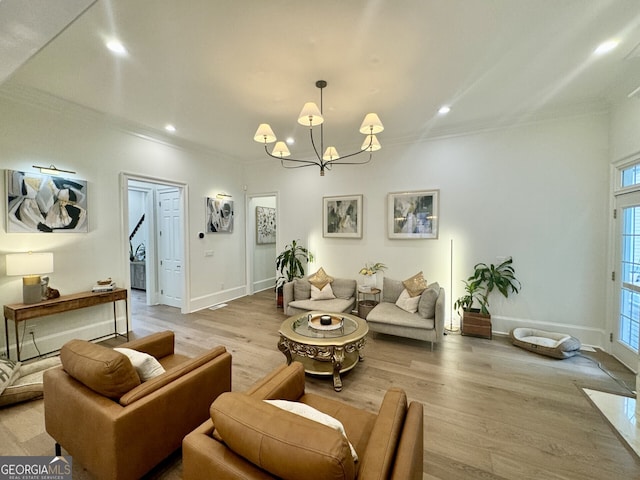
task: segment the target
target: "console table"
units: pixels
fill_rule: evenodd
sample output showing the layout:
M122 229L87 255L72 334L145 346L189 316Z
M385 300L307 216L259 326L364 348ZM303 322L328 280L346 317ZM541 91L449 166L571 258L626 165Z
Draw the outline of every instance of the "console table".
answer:
M34 304L16 304L4 305L4 310L6 345L7 358L10 358L8 321L13 319L16 345L17 360L20 361L20 344L18 335L19 323L27 320L70 311L109 303L113 303L114 325L114 332L91 340L96 340L112 335L125 337L128 341L129 337L128 306L128 290L123 288L117 288L112 291L104 292L85 292L62 296L58 298L39 302ZM125 304L126 334L120 334L117 330L117 319L116 302L123 300Z

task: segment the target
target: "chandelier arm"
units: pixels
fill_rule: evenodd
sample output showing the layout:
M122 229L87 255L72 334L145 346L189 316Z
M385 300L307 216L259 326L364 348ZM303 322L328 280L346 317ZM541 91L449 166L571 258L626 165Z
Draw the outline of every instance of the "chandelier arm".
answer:
M311 126L309 130L310 131L310 135L311 143L313 147L314 151L319 162L318 166L322 166L324 162L323 161L321 154L319 154L313 138L313 129ZM323 138L323 134L321 132L321 149L324 141ZM322 125L320 125L321 127L322 129Z
M348 158L363 152L362 150L361 152L357 152L353 154L347 155L343 157L337 158L339 159L329 161L325 163L325 166L334 165L332 164L339 165L361 165L369 163L372 159L373 155L371 151L369 154L369 158L368 159L364 161L352 162L342 162L343 159Z
M270 153L268 150L267 146L265 144L265 153L269 156L278 160L285 161L297 162L306 164L305 166L315 165L320 167L322 165L321 164L315 161L310 160L298 159L286 157L287 158L277 156ZM293 167L289 167L287 168L291 168Z
M312 166L318 166L318 164L314 163L309 163L301 165L285 165L285 162L289 160L290 159L283 159L285 158L281 159L281 166L288 169L302 168Z

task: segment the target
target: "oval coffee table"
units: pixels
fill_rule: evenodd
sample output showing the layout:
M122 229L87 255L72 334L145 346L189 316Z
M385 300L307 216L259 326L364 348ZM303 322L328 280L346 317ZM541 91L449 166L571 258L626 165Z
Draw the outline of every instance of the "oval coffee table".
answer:
M332 376L335 391L342 391L342 383L340 374L350 370L355 367L359 361L363 360L362 351L364 347L369 329L366 321L356 316L344 313L337 314L318 311L313 311L308 313L291 316L283 322L279 330L280 338L278 345L279 350L285 355L288 365L293 361L298 361L302 363L306 372L311 374ZM324 315L331 316L332 325L321 325L319 318Z

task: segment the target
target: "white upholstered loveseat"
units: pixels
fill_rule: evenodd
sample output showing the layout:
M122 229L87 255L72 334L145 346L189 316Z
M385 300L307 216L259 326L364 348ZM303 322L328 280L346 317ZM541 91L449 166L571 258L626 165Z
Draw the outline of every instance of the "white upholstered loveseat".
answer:
M412 313L402 309L396 303L405 288L403 282L384 277L381 302L370 311L366 318L370 331L431 342L431 350L433 350L433 344L442 341L444 333L445 299L445 291L436 283L432 283L421 293L417 311Z
M333 294L336 298L320 299L312 299L311 284L308 277L295 279L291 282L285 283L283 287L283 305L284 313L289 316L314 310L333 313L350 313L353 309L355 305L356 285L356 281L351 279L334 278L330 283Z

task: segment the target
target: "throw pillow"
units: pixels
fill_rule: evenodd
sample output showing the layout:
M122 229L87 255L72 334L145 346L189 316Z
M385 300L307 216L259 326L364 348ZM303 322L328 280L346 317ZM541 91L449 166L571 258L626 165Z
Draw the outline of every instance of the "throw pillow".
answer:
M115 348L113 349L127 356L128 357L139 376L141 381L144 382L162 374L165 373L165 370L155 357L143 352L127 348Z
M426 281L423 276L423 272L421 271L413 276L403 281L403 284L412 298L419 295L428 287Z
M348 440L343 424L338 420L304 403L284 400L264 400L264 401L281 409L312 420L327 426L336 430L342 434L348 442L355 463L358 461L358 456L356 451L352 444Z
M418 312L421 317L428 319L435 318L435 308L437 299L440 292L440 287L438 283L434 282L428 286L428 288L424 290L420 296L420 300L418 306Z
M418 309L418 305L421 297L417 296L412 297L409 293L407 289L404 289L400 296L395 304L400 308L410 313L416 313Z
M335 279L326 273L322 267L315 273L315 274L311 275L308 279L311 284L316 286L317 288L321 289L327 284L332 282Z
M404 289L405 288L402 282L403 281L391 279L387 277L383 277L383 283L382 302L395 303Z
M21 363L10 360L4 358L0 358L0 394L9 386L10 386L13 381L19 377L19 371Z
M139 376L127 356L108 347L83 340L73 339L64 344L60 353L60 357L64 370L71 376L87 387L108 398L117 399L141 383Z
M332 299L336 298L334 294L330 283L328 283L321 289L312 284L311 287L311 300L325 300Z

